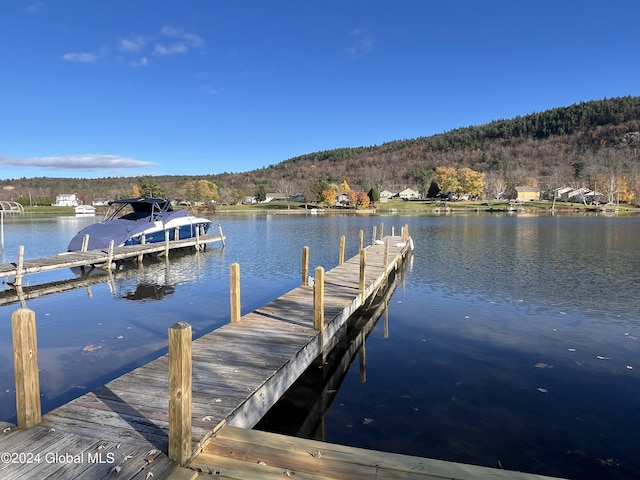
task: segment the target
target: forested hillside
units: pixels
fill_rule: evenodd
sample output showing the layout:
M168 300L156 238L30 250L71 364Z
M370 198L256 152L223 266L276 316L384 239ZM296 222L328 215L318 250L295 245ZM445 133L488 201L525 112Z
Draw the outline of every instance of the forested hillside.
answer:
M540 186L543 190L566 186L595 188L606 195L616 193L622 201L640 202L640 97L623 97L582 103L509 119L497 120L484 125L466 127L431 136L395 141L376 146L337 149L307 154L250 172L203 175L195 177L173 176L159 176L152 179L166 197L196 201L203 197L203 191L216 194L221 203L237 203L246 195L268 192L305 195L314 200L326 185L347 183L352 189L366 192L373 188L395 191L409 186L426 194L434 179L436 167L469 168L484 175L485 195L492 196L510 186L521 185ZM1 199L31 198L54 199L57 193L76 193L87 201L132 196L135 184L149 183L150 178L67 179L42 177L31 179L3 179L0 184Z

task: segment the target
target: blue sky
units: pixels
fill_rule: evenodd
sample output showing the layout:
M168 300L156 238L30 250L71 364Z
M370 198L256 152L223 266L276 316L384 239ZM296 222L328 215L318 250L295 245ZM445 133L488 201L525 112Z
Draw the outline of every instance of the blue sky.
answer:
M195 175L245 171L270 165L302 154L335 148L379 145L388 141L418 137L590 100L640 94L640 3L636 0L441 1L421 0L269 0L183 0L179 2L156 0L3 0L0 6L0 178L43 177L98 177L150 175Z

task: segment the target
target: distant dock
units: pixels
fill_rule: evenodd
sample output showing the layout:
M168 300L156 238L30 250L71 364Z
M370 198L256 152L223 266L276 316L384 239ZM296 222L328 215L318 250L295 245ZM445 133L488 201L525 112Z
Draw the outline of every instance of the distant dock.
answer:
M30 260L24 260L24 247L19 247L17 262L0 264L0 278L14 278L6 283L16 286L21 286L24 275L31 275L43 272L75 267L92 269L98 266L109 269L115 263L129 260L142 261L143 257L149 255L168 255L171 250L190 248L203 249L209 244L219 242L224 246L225 238L220 228L218 235L204 235L185 239L118 247L114 247L112 243L108 249L102 249L66 252L57 255Z

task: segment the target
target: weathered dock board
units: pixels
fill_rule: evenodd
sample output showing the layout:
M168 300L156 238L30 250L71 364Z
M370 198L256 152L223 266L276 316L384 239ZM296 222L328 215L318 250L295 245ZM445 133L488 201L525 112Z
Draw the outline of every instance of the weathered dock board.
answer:
M430 459L350 447L271 433L228 426L221 430L204 448L190 466L200 472L199 479L254 479L259 480L280 479L288 477L299 479L320 479L359 480L363 479L448 480L551 480L552 477Z

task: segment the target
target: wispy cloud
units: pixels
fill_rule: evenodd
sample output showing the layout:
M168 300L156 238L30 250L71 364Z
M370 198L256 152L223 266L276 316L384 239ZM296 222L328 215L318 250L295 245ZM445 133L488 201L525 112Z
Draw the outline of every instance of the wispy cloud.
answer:
M353 39L352 44L347 48L347 52L351 58L355 59L360 58L372 52L374 49L375 40L373 34L363 29L357 29L352 31L350 35Z
M29 4L25 7L25 11L29 13L37 13L41 11L44 7L44 3L42 2L35 2Z
M204 40L198 35L169 26L163 26L160 30L160 37L163 41L153 42L153 35L132 34L127 37L118 38L116 47L119 59L128 61L131 67L147 67L149 63L149 55L160 57L187 54L191 49L204 49ZM102 47L99 54L88 52L74 52L66 53L62 57L65 61L88 64L96 62L103 57L107 56L113 47ZM126 58L130 55L139 57L131 60ZM153 43L153 46L148 44Z
M130 62L130 66L135 67L147 67L149 62L148 61L147 57L141 57L140 59Z
M161 28L160 32L163 36L174 40L168 45L161 43L156 43L153 52L155 55L164 56L187 53L192 48L200 49L204 48L204 41L200 36L169 26L165 26Z
M83 52L71 52L73 53L68 53L62 56L63 59L70 62L83 63L95 63L98 57L99 56L93 53Z
M97 170L127 169L136 168L142 168L156 165L152 162L136 160L131 158L114 155L92 154L86 154L84 155L54 156L46 157L17 158L13 157L0 156L0 165L9 166L14 166L33 167L54 170L84 170L88 171Z
M159 44L155 45L153 52L154 55L165 56L173 55L178 54L183 54L187 52L188 48L182 43L174 43L174 44L167 46Z
M139 35L133 35L128 38L124 39L119 39L118 49L125 52L140 52L145 46L146 42L143 36Z

